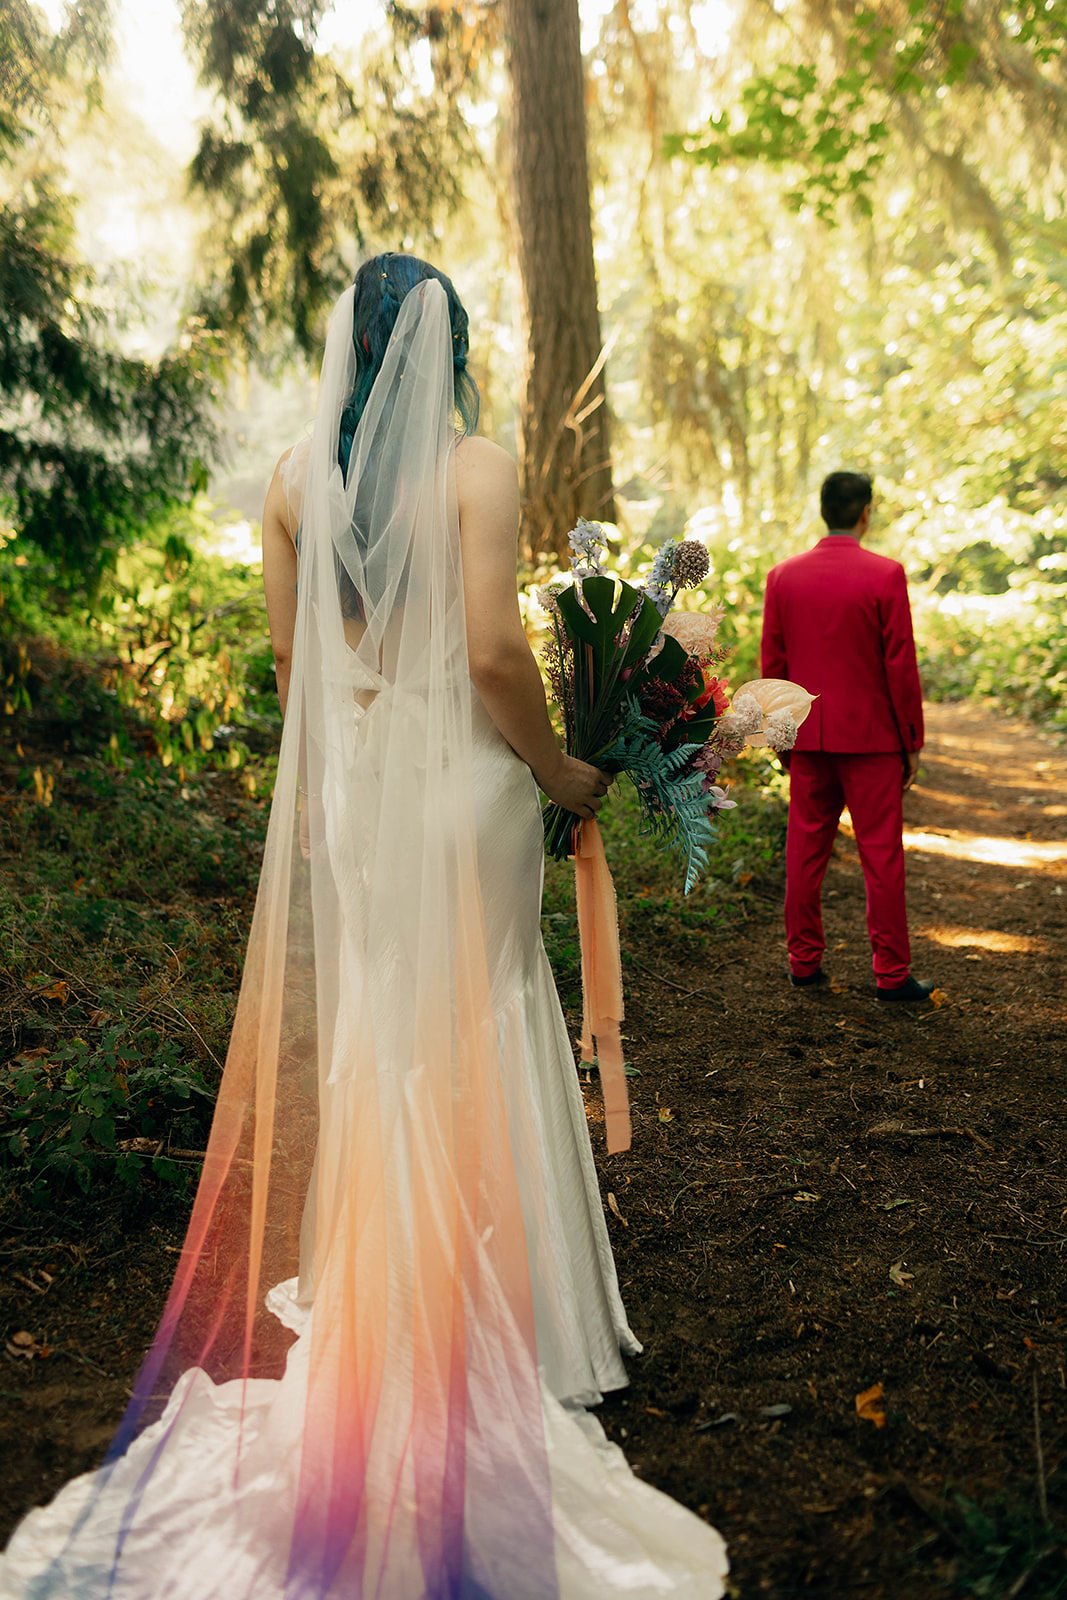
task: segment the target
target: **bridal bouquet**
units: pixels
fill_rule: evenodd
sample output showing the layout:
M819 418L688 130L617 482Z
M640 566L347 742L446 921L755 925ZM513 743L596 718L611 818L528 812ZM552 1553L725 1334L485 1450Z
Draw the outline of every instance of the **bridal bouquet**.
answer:
M679 592L703 582L709 571L707 551L697 540L670 541L659 550L647 583L638 586L607 575L602 567L605 543L602 527L582 519L570 535L571 573L539 590L538 599L552 621L552 636L545 650L546 672L563 719L568 754L606 770L625 774L633 782L650 829L685 857L687 894L707 864L714 813L735 806L717 780L723 762L747 745L765 745L782 752L791 748L813 698L797 685L781 680L756 680L741 687L731 698L717 670L724 654L715 641L722 613L673 612ZM545 847L556 860L573 853L577 816L551 803L544 812Z

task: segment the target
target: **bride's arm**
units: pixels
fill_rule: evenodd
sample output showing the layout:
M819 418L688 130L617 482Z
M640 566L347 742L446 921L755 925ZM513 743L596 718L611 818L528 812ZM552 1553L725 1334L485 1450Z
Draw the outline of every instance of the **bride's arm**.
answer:
M290 452L286 452L277 464L267 495L262 520L262 542L263 574L269 628L275 666L276 683L283 716L286 708L296 616L297 553L288 523L288 500L283 479L283 466Z
M524 632L518 605L516 576L519 502L516 468L507 453L486 439L469 438L456 449L456 471L470 675L492 719L508 743L530 767L540 788L554 801L581 816L594 816L611 779L594 767L563 754L549 719L542 679Z

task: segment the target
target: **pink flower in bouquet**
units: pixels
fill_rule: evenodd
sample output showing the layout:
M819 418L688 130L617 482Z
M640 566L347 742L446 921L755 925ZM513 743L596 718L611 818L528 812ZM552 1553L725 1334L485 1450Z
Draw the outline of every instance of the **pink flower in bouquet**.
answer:
M724 756L709 741L693 759L693 770L702 774L703 781L702 786L704 794L710 794L715 786L715 780L723 764Z
M663 619L662 632L677 640L689 655L702 659L708 659L715 655L717 634L723 615L722 606L716 606L707 612L686 612L672 611Z

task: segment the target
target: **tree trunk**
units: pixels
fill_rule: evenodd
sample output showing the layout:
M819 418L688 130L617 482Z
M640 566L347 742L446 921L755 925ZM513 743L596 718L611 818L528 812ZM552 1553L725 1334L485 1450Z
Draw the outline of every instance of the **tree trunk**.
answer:
M512 163L527 353L520 421L520 468L524 521L523 551L528 558L566 552L566 536L581 514L591 519L614 517L609 425L600 360L601 340L592 238L578 0L505 0L505 23L512 90Z

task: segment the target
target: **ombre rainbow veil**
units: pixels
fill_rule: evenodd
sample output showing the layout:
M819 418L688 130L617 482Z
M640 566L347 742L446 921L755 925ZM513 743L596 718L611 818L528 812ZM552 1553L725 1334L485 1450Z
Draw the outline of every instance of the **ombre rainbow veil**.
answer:
M316 425L300 472L298 609L289 699L260 885L237 1014L199 1190L172 1292L107 1463L26 1520L0 1573L0 1595L39 1600L595 1600L602 1595L709 1597L721 1593L722 1545L712 1530L635 1478L592 1422L555 1402L539 1374L530 1268L534 1249L517 1174L515 1110L506 1104L507 1048L494 998L478 857L474 701L468 670L454 468L454 404L449 310L442 285L428 278L408 293L355 437L347 474L337 466L338 426L354 377L351 289L339 300L329 324Z

